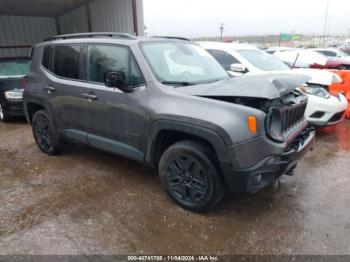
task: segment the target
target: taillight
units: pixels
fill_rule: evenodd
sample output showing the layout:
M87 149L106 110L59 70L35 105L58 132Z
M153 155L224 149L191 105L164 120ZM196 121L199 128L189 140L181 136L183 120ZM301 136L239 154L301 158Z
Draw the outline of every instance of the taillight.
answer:
M24 76L21 80L21 88L24 89L28 86L27 85L28 81L26 76Z

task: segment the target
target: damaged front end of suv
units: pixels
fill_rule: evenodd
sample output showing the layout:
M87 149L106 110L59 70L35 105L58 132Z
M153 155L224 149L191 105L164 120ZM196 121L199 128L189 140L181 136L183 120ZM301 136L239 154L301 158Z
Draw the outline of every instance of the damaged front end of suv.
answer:
M266 75L244 76L205 86L195 86L176 88L181 93L205 98L213 102L213 100L240 106L252 111L244 116L244 121L231 125L229 133L234 142L227 149L231 162L223 167L224 173L231 174L225 176L228 185L232 192L246 192L255 193L260 189L272 183L283 174L292 175L298 160L313 146L315 139L315 130L309 127L304 115L308 100L307 96L296 88L306 82L310 78L302 75L280 74ZM247 133L249 129L249 121L252 117L257 122L254 136L247 137L242 141L234 141L234 137L241 133L248 125ZM213 110L217 109L220 105L213 105ZM232 115L237 114L237 109L232 111Z

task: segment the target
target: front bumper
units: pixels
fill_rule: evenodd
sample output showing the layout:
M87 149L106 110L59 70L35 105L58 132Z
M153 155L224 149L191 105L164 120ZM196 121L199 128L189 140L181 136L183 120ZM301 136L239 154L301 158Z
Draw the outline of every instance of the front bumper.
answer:
M313 128L308 128L293 140L289 146L283 149L281 148L275 148L275 152L280 151L280 153L271 155L271 152L268 152L270 146L265 146L266 156L252 166L247 168L233 168L232 176L226 176L226 181L231 192L236 193L240 193L245 192L254 193L266 186L271 184L279 177L284 174L292 175L292 171L297 166L297 161L301 158L311 149L315 142L315 132ZM252 147L250 149L252 155L256 155L256 151L260 149Z
M24 113L23 102L20 100L13 101L5 100L3 104L4 104L4 109L8 115L9 114L11 116L17 117L15 116L21 117L25 115Z
M320 127L332 125L336 125L344 120L344 114L341 114L347 109L348 105L347 100L343 94L338 94L338 96L332 96L328 99L323 98L311 95L307 96L309 97L308 104L306 110L305 115L309 124L316 127Z

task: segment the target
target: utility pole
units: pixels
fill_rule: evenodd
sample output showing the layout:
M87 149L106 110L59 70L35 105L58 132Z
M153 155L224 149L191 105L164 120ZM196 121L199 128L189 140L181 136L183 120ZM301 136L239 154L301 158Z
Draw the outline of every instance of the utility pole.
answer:
M220 42L224 41L223 40L223 35L224 27L224 23L221 23L220 26Z
M329 10L330 0L327 0L326 10L325 17L324 26L323 35L323 39L322 43L325 48L325 40L327 28L328 16Z
M278 46L281 46L281 34L280 32L278 42Z

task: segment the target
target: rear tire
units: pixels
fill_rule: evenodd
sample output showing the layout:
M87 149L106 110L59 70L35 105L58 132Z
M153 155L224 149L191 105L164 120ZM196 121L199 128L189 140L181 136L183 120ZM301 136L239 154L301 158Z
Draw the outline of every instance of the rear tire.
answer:
M60 139L55 128L53 124L52 119L45 110L39 110L33 115L32 126L32 130L35 141L41 151L49 155L56 155L62 152L62 150L64 147L64 140Z
M221 200L225 193L226 189L221 176L214 157L215 153L211 148L200 142L189 140L179 142L172 145L165 151L161 157L159 165L159 176L162 184L172 199L179 205L188 210L195 212L205 212L211 209Z
M0 121L4 122L8 122L10 119L10 118L3 105L0 102Z

